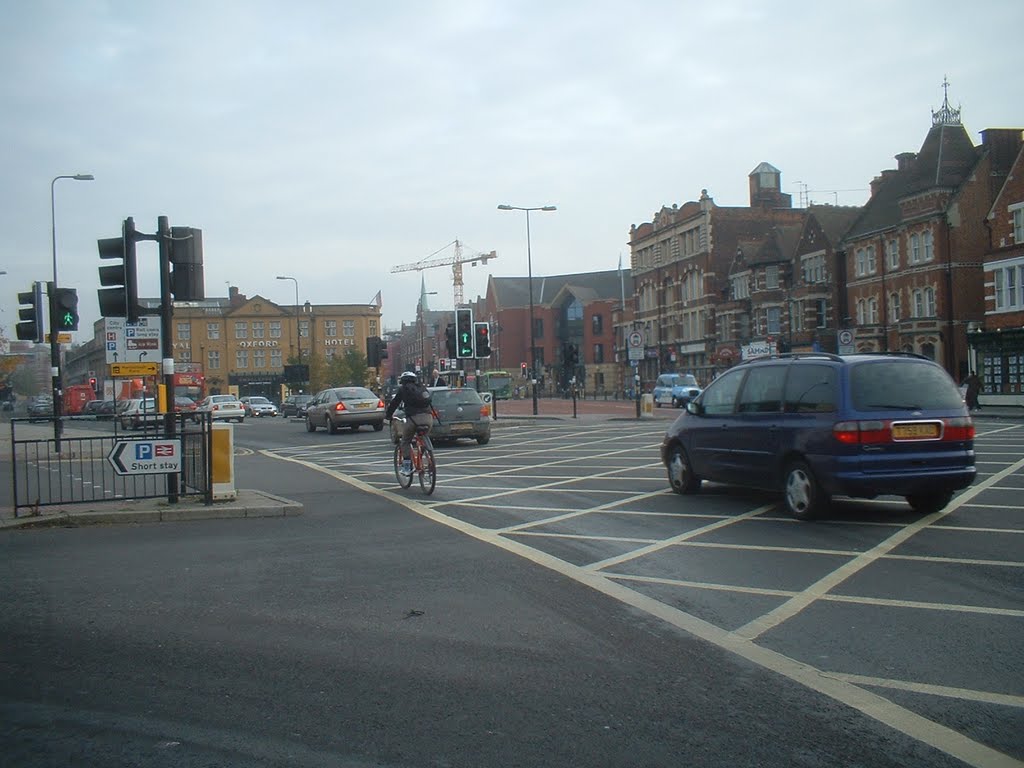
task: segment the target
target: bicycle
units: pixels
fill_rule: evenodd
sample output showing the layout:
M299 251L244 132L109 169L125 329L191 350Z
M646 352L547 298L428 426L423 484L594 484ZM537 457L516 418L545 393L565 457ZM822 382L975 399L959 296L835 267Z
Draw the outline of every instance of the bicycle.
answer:
M432 443L428 434L430 427L417 427L410 441L410 447L412 458L412 473L407 475L402 472L403 461L401 440L395 445L394 454L394 472L399 484L403 489L411 486L414 473L418 475L421 488L426 495L432 494L436 484L436 465Z

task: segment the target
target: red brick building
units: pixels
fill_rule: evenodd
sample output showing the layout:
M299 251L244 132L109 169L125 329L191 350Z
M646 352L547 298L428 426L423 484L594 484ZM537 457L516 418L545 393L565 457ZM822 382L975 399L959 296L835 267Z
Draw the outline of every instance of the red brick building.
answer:
M994 201L983 219L988 232L988 246L984 256L984 322L971 329L968 336L973 366L983 381L981 404L1001 404L1024 405L1024 148L1021 128L983 131L983 145L989 146L994 169L1009 168L1005 174L994 173L991 180L999 185L994 195Z

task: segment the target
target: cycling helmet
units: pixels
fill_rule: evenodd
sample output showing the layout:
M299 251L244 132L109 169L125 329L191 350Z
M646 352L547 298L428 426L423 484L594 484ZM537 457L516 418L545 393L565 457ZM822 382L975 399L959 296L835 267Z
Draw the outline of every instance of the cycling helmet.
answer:
M417 381L417 376L414 372L408 371L404 371L401 375L399 379L400 383L411 383Z

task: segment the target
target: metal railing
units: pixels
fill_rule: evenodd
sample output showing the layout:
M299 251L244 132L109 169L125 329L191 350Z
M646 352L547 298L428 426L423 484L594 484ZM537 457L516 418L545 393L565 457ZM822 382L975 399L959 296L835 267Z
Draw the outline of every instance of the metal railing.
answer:
M14 515L18 516L20 510L59 505L108 502L165 497L173 504L183 497L201 497L205 504L212 504L212 427L208 418L196 423L179 415L175 417L175 434L169 435L162 422L145 425L141 431L118 431L116 422L83 422L64 418L59 447L53 436L53 419L16 419L11 420L12 471ZM138 472L118 461L118 457L139 443L167 444L177 441L177 454L180 458L180 470L173 472Z

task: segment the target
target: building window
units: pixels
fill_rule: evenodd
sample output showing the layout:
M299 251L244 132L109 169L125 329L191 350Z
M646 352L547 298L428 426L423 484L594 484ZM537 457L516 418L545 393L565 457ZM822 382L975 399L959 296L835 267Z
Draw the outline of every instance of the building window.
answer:
M825 258L824 254L819 254L803 259L803 278L805 283L810 284L825 282Z
M816 301L815 318L815 323L817 328L824 328L827 324L827 299L819 299Z
M210 340L216 340L220 339L220 323L212 322L207 324L207 338Z
M867 262L868 274L873 274L877 271L876 258L876 254L874 246L870 246L866 248L867 254Z
M778 307L767 307L766 320L767 320L766 331L767 334L779 334L781 331L781 309Z
M281 338L282 334L282 326L280 321L270 321L269 326L270 334L270 338Z
M248 338L248 324L243 321L239 322L235 322L235 339L244 339Z
M263 321L253 321L252 326L252 335L254 339L260 339L265 338L265 325Z
M872 274L876 271L876 261L874 247L870 246L856 250L856 258L855 271L857 276L862 276Z
M592 332L595 336L603 334L603 315L592 315Z
M377 321L372 319L369 322L369 336L378 336L377 329Z
M534 339L538 340L542 340L544 336L543 318L534 318Z
M597 364L604 363L603 344L599 343L595 343L593 346L593 363Z
M189 323L177 323L177 339L183 341L190 340L191 336L190 331L191 327Z
M890 323L897 323L900 319L901 314L900 295L897 291L889 295L888 315Z
M324 322L325 336L330 338L331 337L337 337L337 320L325 320Z
M867 302L867 321L869 325L877 325L879 321L878 303L877 298L871 297Z
M344 320L343 323L343 335L350 338L355 336L355 322L352 320Z
M1012 218L1013 236L1016 244L1024 244L1024 206L1020 206L1012 210L1011 214Z
M258 370L266 368L266 351L263 349L256 349L253 353L253 367Z
M921 288L913 290L914 312L914 318L934 317L936 314L935 292L933 288Z
M792 301L790 304L790 315L791 331L804 331L804 323L805 309L803 301Z
M1022 301L1021 293L1024 288L1024 265L1015 265L1003 268L994 269L995 292L995 310L1021 309L1024 305Z
M915 264L920 263L921 259L920 246L920 237L915 233L910 236L910 263Z
M309 320L299 320L299 336L302 338L309 338Z
M248 369L248 350L236 350L236 358L235 365L236 369Z
M732 278L733 299L737 300L749 298L749 283L746 275Z
M578 321L583 319L583 305L579 300L574 298L572 302L566 307L566 316L568 321Z
M273 349L271 351L271 368L278 369L283 368L282 354L281 350Z
M889 241L888 250L888 263L889 269L894 270L899 269L899 243L898 239L893 239Z
M220 369L220 352L216 350L210 350L207 355L207 369L216 370Z
M923 256L923 261L928 262L932 261L934 259L933 246L933 237L930 230L924 232L922 236Z
M771 265L766 267L765 274L765 285L766 289L775 289L779 287L779 269L777 265Z
M858 299L856 302L856 319L857 325L864 325L866 316L865 309L865 299Z

